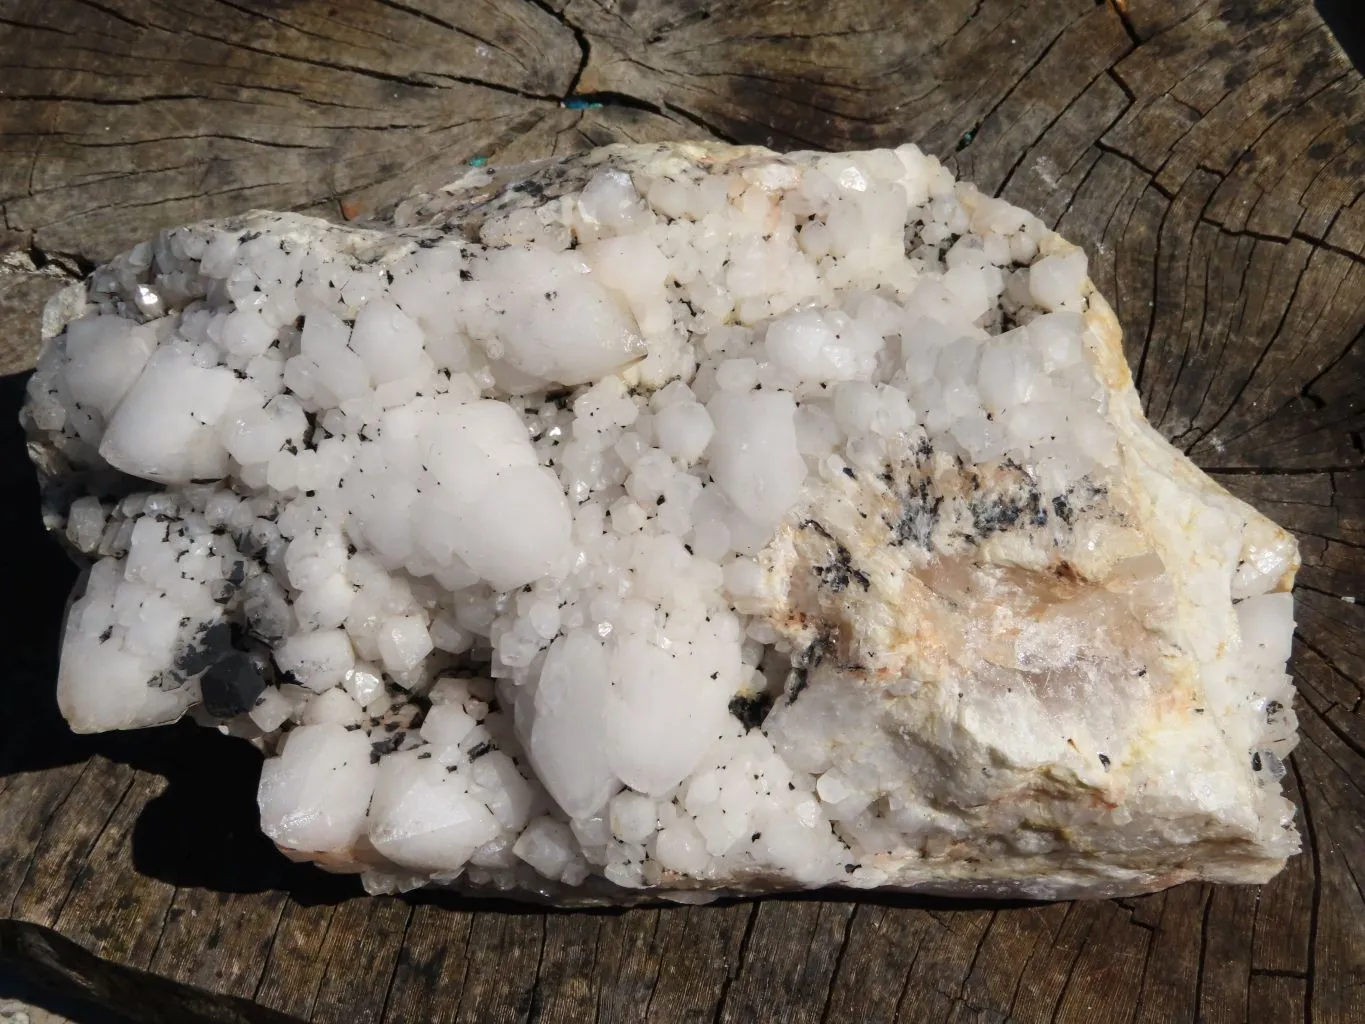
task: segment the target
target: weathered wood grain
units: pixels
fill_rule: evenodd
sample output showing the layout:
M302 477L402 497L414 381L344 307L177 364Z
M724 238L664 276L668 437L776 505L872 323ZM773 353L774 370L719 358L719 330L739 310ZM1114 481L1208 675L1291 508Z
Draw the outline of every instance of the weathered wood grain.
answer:
M14 419L23 380L3 378L0 521L12 551L9 586L24 598L6 617L0 671L13 713L0 720L0 958L153 1021L588 1021L1357 1022L1365 1020L1365 82L1338 44L1361 56L1359 4L1324 0L272 0L0 0L0 373L28 366L37 343L35 312L51 291L162 225L268 206L354 219L479 157L509 163L603 144L706 135L783 147L841 148L917 140L980 185L1035 210L1090 252L1092 275L1117 308L1149 417L1220 481L1298 533L1304 552L1294 664L1304 736L1290 778L1309 849L1261 890L1188 886L1136 900L1051 906L972 906L923 900L796 901L568 914L418 895L408 899L360 897L350 882L284 863L256 831L253 752L190 726L134 736L72 737L62 726L50 692L58 622L73 573L38 526L34 488ZM602 104L579 110L560 105L571 94Z

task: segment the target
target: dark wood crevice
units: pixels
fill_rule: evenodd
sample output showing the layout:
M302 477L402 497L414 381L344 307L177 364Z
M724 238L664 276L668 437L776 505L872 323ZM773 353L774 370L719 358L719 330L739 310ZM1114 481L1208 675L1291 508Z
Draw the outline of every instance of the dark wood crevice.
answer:
M247 1022L578 1021L1306 1021L1333 1024L1365 1019L1365 840L1365 173L1365 38L1356 6L1343 0L803 0L784 3L648 0L278 0L11 0L0 9L0 330L0 444L1 511L25 597L0 648L0 676L23 713L0 718L0 959L146 1020ZM352 882L285 864L254 829L254 753L191 727L130 736L73 737L63 729L50 690L69 567L39 527L31 473L13 417L37 343L37 312L50 293L162 226L264 206L354 218L459 174L474 159L513 163L615 142L704 136L795 149L920 143L966 177L1038 213L1089 252L1091 274L1125 325L1126 353L1157 423L1219 482L1297 532L1304 554L1294 665L1304 740L1285 783L1299 810L1306 851L1270 884L1253 890L1194 885L1122 902L1002 906L872 896L568 914L433 895L367 899Z

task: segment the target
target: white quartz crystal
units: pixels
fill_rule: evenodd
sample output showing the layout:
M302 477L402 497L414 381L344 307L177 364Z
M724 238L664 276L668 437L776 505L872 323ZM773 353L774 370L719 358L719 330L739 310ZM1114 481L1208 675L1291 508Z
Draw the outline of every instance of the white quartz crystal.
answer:
M260 784L262 827L284 852L392 890L433 882L583 902L841 885L1048 898L1136 893L1188 879L1263 882L1299 847L1280 781L1296 728L1287 674L1296 550L1290 536L1213 484L1145 423L1122 354L1117 321L1087 279L1085 256L1030 215L961 182L919 149L781 156L762 149L684 144L618 147L528 167L476 171L362 229L274 212L168 230L92 275L83 307L45 349L24 410L52 524L91 565L67 620L57 697L73 729L90 732L167 723L185 714L256 742L267 755Z

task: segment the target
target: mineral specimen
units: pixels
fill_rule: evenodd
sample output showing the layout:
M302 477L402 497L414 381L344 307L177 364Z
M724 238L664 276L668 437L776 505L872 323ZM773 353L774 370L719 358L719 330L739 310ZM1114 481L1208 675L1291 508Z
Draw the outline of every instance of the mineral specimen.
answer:
M1276 873L1299 843L1279 782L1296 730L1287 675L1296 551L1292 538L1211 482L1146 424L1125 363L1116 319L1087 278L1087 258L1029 214L960 182L919 149L779 156L763 149L689 145L612 147L557 162L470 174L364 228L271 212L169 230L93 274L44 352L24 409L52 523L91 565L67 621L57 697L73 729L96 732L195 718L262 747L261 827L287 855L362 875L372 891L441 883L584 902L837 886L1052 898L1137 893L1192 878L1259 883Z

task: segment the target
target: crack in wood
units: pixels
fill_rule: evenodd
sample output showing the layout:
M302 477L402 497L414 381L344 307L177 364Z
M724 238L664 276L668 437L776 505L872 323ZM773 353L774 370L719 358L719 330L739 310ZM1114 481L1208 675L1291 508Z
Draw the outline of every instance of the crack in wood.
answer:
M1136 48L1142 45L1143 41L1133 25L1128 9L1128 0L1099 0L1099 2L1107 4L1115 13L1128 36Z
M761 906L756 903L749 907L745 926L734 965L727 965L727 972L722 984L713 1017L713 1024L721 1024L730 996L733 981L742 973L745 964L751 939Z
M10 94L4 97L6 101L20 103L76 103L107 107L135 107L150 103L200 100L204 97L195 94L183 93L151 94L129 99L104 97L95 95L82 96L82 95L52 93L54 94Z
M160 923L157 936L147 960L148 966L154 964L172 920L172 910L174 909L176 897L180 890L173 886L167 903L167 911ZM209 938L213 938L212 932Z
M546 924L543 919L540 923L540 940L536 960L535 978L531 989L528 1007L525 1018L525 1024L537 1024L540 1018L542 1006L541 987L543 978L541 969L543 964L546 940Z
M92 0L74 0L77 4L101 13L126 25L135 29L142 30L148 28L146 24L133 19L115 8Z
M273 924L269 931L265 947L261 954L259 968L256 980L251 990L251 999L253 1003L258 1002L264 984L268 975L268 968L275 951L275 947L288 905L288 900L279 900L278 906Z
M6 912L6 917L12 917L19 897L25 890L37 861L43 838L47 832L45 824L39 834L28 857L18 885L13 890ZM93 760L85 764L47 817L49 822L56 818L86 774L98 768Z
M1055 1023L1075 977L1075 966L1080 957L1093 925L1093 921L1081 927L1081 931L1074 943L1064 948L1067 958L1063 983L1052 1004L1049 1020ZM1084 915L1093 917L1093 910L1083 903L1073 903L1068 909L1067 922L1075 915ZM1064 925L1059 928L1059 937L1063 930Z
M1350 752L1360 758L1365 758L1365 742L1350 736L1339 723L1332 718L1331 712L1335 707L1329 707L1317 716L1319 721L1327 728L1328 732ZM1349 768L1327 750L1320 748L1323 755L1335 765L1347 781L1361 796L1365 798L1365 778L1357 779ZM1342 708L1344 714L1351 713Z
M286 31L314 38L325 44L340 45L340 40L293 24L267 10L254 9L232 0L210 0L210 1L246 17L249 24L252 19L258 19L277 26ZM194 12L192 8L182 8L183 15L192 17ZM156 27L164 29L165 25Z
M852 931L853 925L858 913L859 907L855 905L845 921L842 936L835 958L828 985L828 989L819 1020L823 1023L828 1021L833 999Z
M1106 153L1124 161L1149 178L1148 186L1168 201L1173 203L1176 198L1176 193L1171 191L1156 181L1157 172L1145 166L1135 158L1100 138L1091 144L1102 153Z
M1316 951L1322 892L1322 868L1316 829L1308 795L1303 786L1297 756L1291 755L1295 768L1295 784L1298 796L1297 804L1301 812L1307 841L1308 851L1311 855L1313 866L1313 885L1309 915L1308 964L1305 989L1304 1018L1307 1024L1312 1024L1313 1016L1312 998L1315 985L1315 966L1317 962Z
M478 45L502 52L524 69L526 65L516 53L501 46L494 40L480 35L420 8L394 0L373 0L377 3L439 27L473 41Z
M1253 976L1262 977L1303 979L1307 978L1307 972L1284 969L1258 968L1253 967L1251 972Z
M1208 947L1208 934L1209 924L1213 903L1212 893L1205 888L1203 910L1200 929L1200 939L1198 957L1199 969L1197 973L1193 1004L1197 1013L1202 1018L1204 1014L1204 983L1206 972L1206 954Z
M529 0L530 3L547 14L571 33L579 50L579 62L563 98L574 96L590 59L590 42L584 30L569 20L565 11L554 8L548 0Z
M1062 26L1052 38L1048 40L1040 53L1021 71L1007 90L982 114L976 120L976 127L970 130L974 133L972 144L979 138L979 129L986 125L990 119L1030 77L1032 73L1040 65L1076 23L1072 22Z
M405 916L398 947L399 953L395 958L384 991L377 1020L382 1022L388 1018L388 1011L399 969L409 929L411 925L415 909L409 904L405 909Z
M1212 266L1206 261L1201 268L1194 268L1196 273L1201 269L1204 276L1203 289L1194 302L1199 320L1197 327L1191 332L1184 330L1188 309L1191 304L1189 300L1182 302L1181 320L1176 332L1186 340L1180 351L1179 361L1167 391L1165 404L1160 414L1153 417L1151 407L1147 412L1154 426L1160 429L1166 422L1177 394L1181 378L1187 366L1192 344L1201 344L1209 308L1207 299L1209 291L1208 276ZM1191 225L1189 234L1190 244L1181 248L1189 252L1192 263L1199 254L1197 246L1198 229L1216 193L1216 186L1210 184L1203 206ZM1190 281L1191 266L1187 261L1182 286L1182 298L1187 298L1191 290ZM1152 397L1149 392L1146 396L1150 404Z
M1235 344L1235 339L1243 336L1248 310L1248 304L1244 298L1247 294L1247 280L1252 268L1254 256L1254 241L1241 263L1241 267L1236 294L1241 301L1237 312L1237 321L1235 325L1229 324L1223 333L1222 345L1216 364L1221 362L1230 345ZM1191 431L1196 436L1187 443L1176 442L1189 454L1198 442L1207 436L1207 432L1195 424L1195 420L1205 409L1209 401L1213 386L1217 379L1216 372L1207 374L1207 380L1194 414L1191 417Z
M1290 313L1294 309L1300 289L1306 276L1311 257L1311 252L1305 257L1288 300L1285 304L1275 328L1267 334L1266 340L1240 386L1234 393L1223 412L1204 431L1204 437L1211 437L1240 404L1242 398L1256 379L1260 368L1284 330ZM1240 469L1222 470L1228 472L1241 472L1246 470Z
M8 17L0 16L0 25L24 30L48 32L69 37L74 37L77 33L60 28L19 21Z
M1034 137L1030 142L1021 148L1020 154L1007 171L1000 185L995 191L995 196L1003 196L1014 175L1028 157L1065 115L1072 111L1072 104L1068 103L1060 109ZM1115 114L1104 128L1096 133L1097 138L1101 137L1109 130L1132 108L1132 98L1129 94L1128 101L1121 111ZM1103 70L1087 81L1086 86L1075 95L1077 100L1087 92L1095 82L1106 76ZM1059 177L1067 175L1093 146L1078 155L1071 165L1061 169ZM1079 184L1073 195L1078 194L1080 188ZM1087 171L1086 179L1091 172Z
M1155 242L1151 264L1151 297L1149 301L1148 319L1145 327L1142 345L1133 373L1135 385L1143 402L1145 413L1148 396L1145 387L1147 361L1155 335L1156 319L1158 313L1163 264L1162 253L1167 221L1176 204L1171 197L1166 197L1166 202L1154 229ZM1154 180L1147 183L1147 187L1161 193Z
M1348 72L1343 73L1329 80L1307 95L1295 99L1294 103L1286 103L1284 109L1268 120L1258 133L1242 145L1242 150L1233 160L1226 173L1210 170L1221 177L1232 176L1239 164L1255 151L1264 138L1287 118L1298 113L1320 95L1350 76ZM1257 72L1263 75L1278 65L1272 65Z

